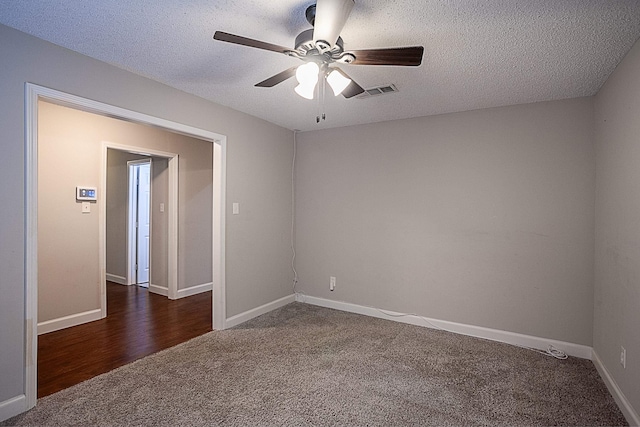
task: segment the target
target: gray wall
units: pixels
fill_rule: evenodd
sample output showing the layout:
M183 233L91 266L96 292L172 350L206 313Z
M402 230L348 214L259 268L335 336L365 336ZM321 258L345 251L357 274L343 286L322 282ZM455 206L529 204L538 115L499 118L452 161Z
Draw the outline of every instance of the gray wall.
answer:
M0 158L0 192L0 242L0 348L0 403L24 393L24 247L25 226L24 161L24 84L30 82L87 98L222 134L228 136L227 165L226 283L227 287L227 316L232 316L290 294L292 278L290 263L289 237L291 204L290 180L293 132L250 116L218 105L24 34L0 25L0 130L0 145L4 153ZM241 202L241 215L231 216L231 202Z
M300 290L309 295L463 323L577 343L591 346L593 309L594 180L593 99L582 99L524 105L373 124L299 134L296 170L296 246ZM329 276L337 276L337 290L329 292Z
M640 205L640 42L637 42L625 59L620 64L596 97L595 107L596 153L596 223L594 349L637 413L640 413ZM624 370L619 362L621 346L627 349L627 364Z

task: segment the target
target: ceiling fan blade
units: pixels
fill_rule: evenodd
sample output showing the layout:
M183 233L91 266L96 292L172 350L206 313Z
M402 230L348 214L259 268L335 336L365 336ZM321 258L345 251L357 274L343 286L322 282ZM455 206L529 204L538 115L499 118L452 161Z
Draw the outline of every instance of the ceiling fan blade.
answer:
M255 85L257 87L272 87L294 76L298 67L297 66L286 70L271 77Z
M282 53L286 53L291 51L291 49L285 47L256 40L220 31L216 31L213 38L217 40L237 44L260 49Z
M362 50L348 51L357 58L349 64L359 65L383 65L406 66L418 66L421 64L424 50L423 46L414 46L412 47L391 48Z
M365 90L341 69L336 68L339 72L352 81L341 93L344 97L348 99L358 95L364 92Z
M313 40L317 49L322 53L326 52L332 49L338 39L343 28L355 3L355 0L317 0L316 5Z
M348 99L358 95L364 92L365 90L358 84L354 81L352 80L351 84L345 89L342 93L343 96Z

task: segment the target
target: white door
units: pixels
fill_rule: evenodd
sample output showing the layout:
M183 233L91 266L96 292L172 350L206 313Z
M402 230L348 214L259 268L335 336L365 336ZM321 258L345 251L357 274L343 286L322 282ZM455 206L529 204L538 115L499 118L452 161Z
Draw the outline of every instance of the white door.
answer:
M150 249L150 178L151 172L150 163L136 165L138 174L137 209L137 234L136 238L137 242L137 258L136 262L137 266L136 283L140 285L149 283Z

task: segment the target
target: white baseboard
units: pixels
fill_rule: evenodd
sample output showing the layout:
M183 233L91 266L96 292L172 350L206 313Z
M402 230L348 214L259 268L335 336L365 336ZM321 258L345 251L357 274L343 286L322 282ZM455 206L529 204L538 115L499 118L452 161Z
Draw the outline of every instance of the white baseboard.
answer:
M119 284L123 285L127 285L127 281L126 277L108 273L106 273L106 280L109 281Z
M177 291L176 299L178 299L194 295L205 292L211 291L213 286L211 282L203 284L189 287L190 288L181 289ZM164 296L168 296L168 288L166 287L150 284L149 289L150 292Z
M510 344L538 349L546 350L550 344L569 355L586 359L591 359L592 353L592 348L588 346L510 332L482 327L435 319L410 314L406 314L343 302L308 296L301 294L296 294L296 301L349 312L425 327L445 330L451 332Z
M183 289L179 289L177 292L177 299L183 298L205 292L211 291L213 288L213 283L209 282L204 284L193 286Z
M630 426L640 426L640 416L628 400L613 378L602 362L595 350L593 350L593 362L601 377L605 383L609 391L612 395Z
M168 296L168 288L152 284L150 284L148 288L150 292L164 296Z
M38 323L37 327L39 335L75 326L94 321L99 320L103 318L101 309L96 309L67 316Z
M293 294L274 301L239 314L226 319L225 324L225 329L230 328L245 322L251 319L279 308L295 301L295 295Z
M0 422L4 421L26 411L27 409L27 401L26 396L23 394L5 401L0 402Z

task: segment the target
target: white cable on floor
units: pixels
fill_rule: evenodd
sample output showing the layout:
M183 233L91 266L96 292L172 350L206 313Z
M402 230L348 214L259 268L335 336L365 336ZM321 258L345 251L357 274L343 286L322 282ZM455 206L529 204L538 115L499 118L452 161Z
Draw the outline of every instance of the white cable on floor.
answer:
M295 166L297 146L297 130L294 130L293 147L293 155L291 173L291 194L292 198L291 221L291 243L292 255L291 266L294 274L293 283L293 292L296 293L296 286L298 281L298 277L297 272L295 268L295 260L296 256L295 245L295 181Z
M556 348L552 345L549 345L546 351L526 346L519 345L515 344L510 344L521 348L536 352L543 355L553 357L560 360L568 359L568 355L563 351Z
M563 360L568 358L568 356L564 351L557 349L553 346L549 345L546 351L537 350L535 349L530 349L536 351L537 351L542 354L553 357L557 359Z

